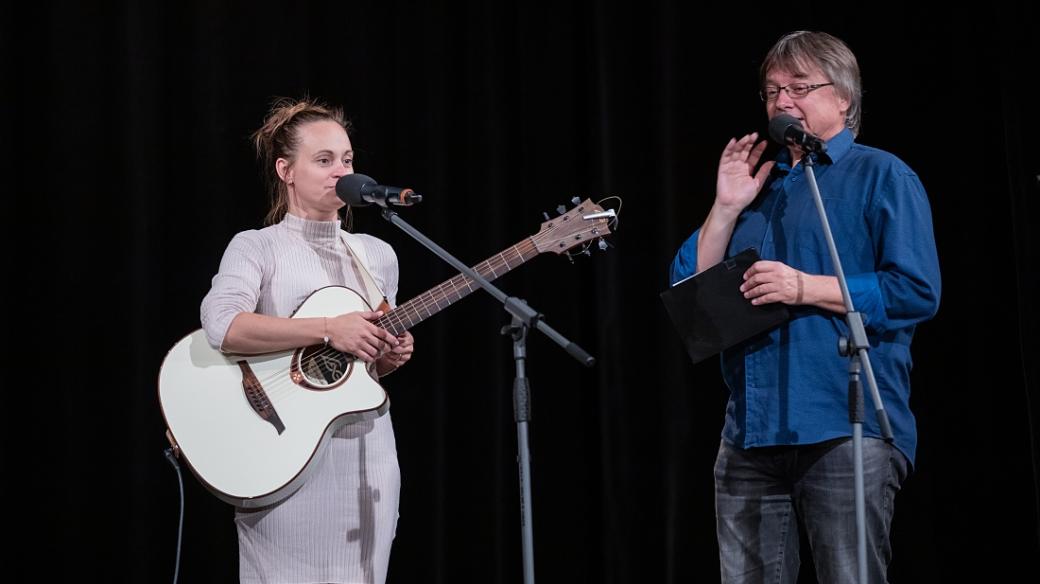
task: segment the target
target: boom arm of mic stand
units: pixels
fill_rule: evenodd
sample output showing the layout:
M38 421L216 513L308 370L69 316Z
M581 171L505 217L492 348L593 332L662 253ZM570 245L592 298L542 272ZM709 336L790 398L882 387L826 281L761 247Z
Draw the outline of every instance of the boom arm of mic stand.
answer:
M381 214L386 220L399 228L454 268L462 273L477 284L502 304L506 311L529 327L537 329L560 346L581 364L590 367L595 363L595 359L579 346L566 338L544 322L543 316L519 299L507 295L402 219L391 208L383 208Z

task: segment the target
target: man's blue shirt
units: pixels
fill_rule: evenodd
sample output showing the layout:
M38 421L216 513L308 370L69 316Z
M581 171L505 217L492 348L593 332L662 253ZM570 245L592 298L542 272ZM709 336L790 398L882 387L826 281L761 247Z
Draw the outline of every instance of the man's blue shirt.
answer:
M814 170L855 309L863 314L871 347L868 351L882 400L891 423L896 445L913 463L917 441L915 420L909 408L911 358L910 345L916 324L933 316L939 307L940 277L928 198L916 174L894 155L855 143L852 133L846 129L828 142L828 153L820 156ZM852 434L848 414L848 358L838 355L837 339L848 332L844 316L811 306L792 306L790 321L722 353L722 373L730 392L722 438L741 448L775 445L811 444ZM727 252L728 257L753 246L763 259L779 261L808 274L835 275L823 231L802 163L792 168L790 153L784 148L762 192L739 216ZM670 268L672 284L696 272L698 229L681 247ZM866 375L862 375L866 412L863 435L880 436Z

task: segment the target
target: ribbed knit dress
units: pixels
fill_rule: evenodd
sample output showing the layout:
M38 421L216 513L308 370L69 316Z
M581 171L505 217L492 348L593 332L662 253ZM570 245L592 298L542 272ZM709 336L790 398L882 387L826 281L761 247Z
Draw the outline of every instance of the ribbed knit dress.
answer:
M241 583L275 584L358 583L384 583L398 516L400 474L390 413L376 419L347 425L339 430L312 463L312 473L300 489L282 502L260 509L236 509ZM289 214L278 224L237 234L227 247L209 292L201 304L201 322L211 344L219 349L234 317L243 311L288 318L312 291L331 285L348 286L368 298L379 298L379 291L366 292L364 280L342 236L339 221L313 222ZM349 243L364 259L372 277L393 307L398 285L398 267L395 253L388 244L372 236L352 234Z

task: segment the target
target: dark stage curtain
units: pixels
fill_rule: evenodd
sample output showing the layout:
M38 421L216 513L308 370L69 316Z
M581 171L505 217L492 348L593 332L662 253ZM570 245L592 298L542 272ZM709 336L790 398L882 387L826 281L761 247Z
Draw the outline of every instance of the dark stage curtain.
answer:
M173 576L178 506L176 476L164 459L164 427L156 395L157 372L169 346L199 326L197 309L227 243L236 232L260 226L267 204L248 139L274 96L314 95L343 106L353 120L357 169L387 184L412 186L427 198L401 215L471 265L538 231L543 215L572 198L619 196L625 201L611 250L574 261L548 253L500 279L499 284L546 314L547 322L598 357L597 366L585 370L539 334L529 340L533 506L537 578L546 582L696 582L717 580L712 471L726 396L715 360L691 366L659 301L671 257L711 207L718 157L728 138L767 127L756 84L759 60L782 32L823 29L845 39L860 59L865 85L863 143L892 151L918 172L931 197L944 284L940 314L917 330L912 402L921 429L917 466L895 503L893 581L1003 581L1037 569L1038 358L1038 160L1036 111L1037 11L1030 3L989 3L964 12L875 3L701 6L683 2L614 3L354 2L310 4L108 2L4 4L0 11L5 287L9 310L0 463L8 538L3 569L16 580L162 582ZM401 513L390 569L390 582L521 582L520 530L510 341L498 333L506 316L487 295L477 294L416 327L417 356L388 380L403 478ZM185 470L187 500L181 582L235 582L238 566L232 508L213 497ZM359 210L355 228L390 241L400 257L402 302L451 277L454 272L371 210Z

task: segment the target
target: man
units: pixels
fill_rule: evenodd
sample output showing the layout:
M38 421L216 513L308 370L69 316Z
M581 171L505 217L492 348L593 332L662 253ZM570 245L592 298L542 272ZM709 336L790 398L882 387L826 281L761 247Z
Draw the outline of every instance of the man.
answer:
M766 145L753 134L728 142L720 159L714 204L702 226L682 245L671 267L673 283L753 246L762 258L745 273L741 291L751 304L781 302L790 306L790 321L722 353L723 376L731 393L715 469L717 528L723 582L797 582L800 534L805 529L820 582L856 582L857 546L851 430L848 414L848 358L837 354L837 336L847 333L843 300L804 169L804 152L791 145L755 170ZM884 583L891 552L889 541L893 499L915 458L916 424L909 407L910 344L916 324L933 316L938 308L940 280L928 199L916 174L892 154L854 143L860 126L861 79L856 58L842 41L825 33L799 31L784 36L769 50L760 70L761 94L769 119L785 113L798 119L805 129L828 143L826 152L817 156L814 169L855 308L863 314L871 347L869 353L884 406L892 424L895 443L882 441L872 402L863 426L868 581Z

